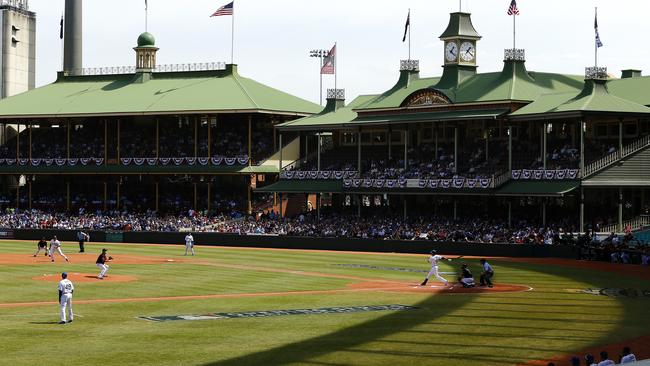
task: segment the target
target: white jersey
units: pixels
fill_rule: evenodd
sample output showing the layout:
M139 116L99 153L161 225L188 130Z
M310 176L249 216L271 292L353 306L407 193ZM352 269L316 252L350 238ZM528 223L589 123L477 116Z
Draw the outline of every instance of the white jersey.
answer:
M626 363L630 363L635 362L637 361L635 355L633 354L629 354L621 358L621 364Z
M50 245L51 248L57 248L61 247L61 244L59 240L53 240L55 239L51 240Z
M429 257L427 261L431 264L432 267L438 265L438 261L442 260L443 258L442 256L438 255L433 255Z
M189 246L193 245L194 240L192 236L193 235L187 235L185 238L186 245Z
M67 279L64 279L59 282L58 286L58 290L62 292L62 294L72 294L73 290L74 290L74 286L71 281Z

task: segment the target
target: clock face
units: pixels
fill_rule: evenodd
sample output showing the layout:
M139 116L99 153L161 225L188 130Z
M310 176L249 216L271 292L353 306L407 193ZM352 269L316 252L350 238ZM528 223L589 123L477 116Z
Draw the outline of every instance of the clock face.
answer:
M469 42L465 42L461 44L459 52L460 52L460 58L465 62L470 62L474 60L476 56L476 49L473 43Z
M454 42L450 42L446 44L445 51L445 58L447 62L452 62L458 60L458 45Z

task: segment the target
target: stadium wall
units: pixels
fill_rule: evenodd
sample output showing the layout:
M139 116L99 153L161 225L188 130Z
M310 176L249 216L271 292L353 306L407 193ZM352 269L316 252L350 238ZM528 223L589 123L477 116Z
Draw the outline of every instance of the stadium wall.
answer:
M337 238L313 238L261 235L242 235L211 233L193 233L196 245L296 249L348 251L371 252L389 252L422 254L429 253L431 249L435 249L441 253L452 255L483 256L490 257L498 256L505 257L545 257L578 258L579 252L577 248L568 246L506 244L464 243L415 241L382 240ZM142 243L175 244L184 244L185 233L169 232L118 232L90 231L91 242ZM65 241L77 241L76 230L30 230L16 229L10 230L0 229L0 238L24 240L39 240L42 236L49 240L52 236L56 235L58 239Z

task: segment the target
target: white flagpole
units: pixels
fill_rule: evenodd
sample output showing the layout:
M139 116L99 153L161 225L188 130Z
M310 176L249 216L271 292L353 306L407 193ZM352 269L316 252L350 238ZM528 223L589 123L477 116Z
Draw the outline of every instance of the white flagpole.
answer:
M149 1L145 0L145 32L148 32L148 2Z
M594 37L595 55L595 65L596 70L598 66L598 45L597 38L595 38ZM597 24L597 7L595 7L595 24ZM595 29L595 37L598 35L598 30L596 26Z
M334 67L335 85L335 92L334 92L336 95L337 85L337 79L338 69L337 65L338 53L337 43L335 41L334 51L335 49L334 62Z
M513 53L515 48L516 49L516 14L513 14Z
M234 33L235 17L234 4L234 0L233 3L233 10L231 28L231 64L234 64Z
M408 16L408 20L409 22L408 29L409 45L408 60L411 60L411 26L410 13L410 9L409 7Z

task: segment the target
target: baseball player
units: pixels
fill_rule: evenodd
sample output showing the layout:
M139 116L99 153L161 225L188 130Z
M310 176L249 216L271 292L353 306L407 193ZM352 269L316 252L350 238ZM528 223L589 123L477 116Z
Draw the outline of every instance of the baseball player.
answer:
M77 234L78 241L79 245L79 253L83 253L86 251L85 250L84 246L85 242L90 240L90 236L86 233L80 230Z
M188 252L188 250L190 250L193 257L195 255L194 246L194 239L191 233L188 233L185 237L185 246L186 244L185 250L185 254L183 255L187 256Z
M480 262L482 266L483 270L483 271L480 277L480 286L486 286L486 285L490 288L494 287L493 286L492 280L491 280L494 275L494 271L490 265L485 259L481 259Z
M425 279L419 286L425 286L432 275L437 279L445 284L445 286L449 286L449 282L444 278L438 274L438 261L445 260L450 261L452 260L439 255L437 255L435 250L430 251L431 256L427 258L427 262L429 262L431 266L431 269L427 275Z
M58 240L56 236L53 236L53 238L50 243L49 254L50 257L52 262L54 262L54 255L55 251L59 253L65 260L66 262L70 262L67 256L62 253L61 248L61 244L59 240Z
M45 239L45 237L42 237L40 241L37 244L37 249L33 256L36 257L40 252L42 250L44 251L44 255L48 257L48 253L47 242Z
M475 281L471 272L469 269L467 264L463 263L461 266L461 269L460 274L458 279L461 284L464 288L470 288L475 287Z
M74 315L72 309L72 297L74 290L74 286L71 281L67 279L67 273L63 271L62 275L62 279L58 285L59 300L60 306L60 320L59 324L66 324L66 309L69 320L67 322L69 323L73 321Z
M96 261L96 265L99 269L100 267L100 272L97 278L101 280L103 280L109 268L109 267L106 263L112 260L113 258L109 256L107 256L107 249L102 249L101 253L98 257Z

